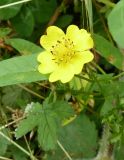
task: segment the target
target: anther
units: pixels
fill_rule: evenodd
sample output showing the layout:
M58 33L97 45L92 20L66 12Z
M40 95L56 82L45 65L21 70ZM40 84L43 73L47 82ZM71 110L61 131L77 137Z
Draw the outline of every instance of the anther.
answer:
M59 40L56 41L59 43L61 43L61 41Z

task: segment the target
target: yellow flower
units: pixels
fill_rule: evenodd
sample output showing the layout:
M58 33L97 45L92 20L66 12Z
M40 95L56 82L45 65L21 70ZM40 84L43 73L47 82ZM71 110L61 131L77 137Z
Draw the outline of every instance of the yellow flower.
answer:
M80 29L75 25L70 25L67 29L66 34L59 28L55 26L52 26L48 27L47 31L47 35L45 35L41 36L40 42L43 47L46 50L39 54L37 60L41 63L38 68L38 71L43 74L50 74L49 79L50 82L54 82L59 80L63 83L69 82L74 76L75 74L79 74L82 70L84 64L89 62L92 61L93 57L94 57L92 53L93 52L88 51L93 47L93 41L89 33L84 29Z

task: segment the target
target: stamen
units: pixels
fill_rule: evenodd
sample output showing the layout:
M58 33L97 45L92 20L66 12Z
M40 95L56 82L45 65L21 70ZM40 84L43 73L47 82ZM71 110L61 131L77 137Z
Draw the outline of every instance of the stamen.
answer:
M68 38L64 37L63 37L55 42L57 43L53 45L51 51L51 52L54 56L54 58L52 60L59 65L59 64L63 63L67 63L72 59L75 54L74 47L74 42Z
M59 40L56 41L59 43L61 43L61 41Z

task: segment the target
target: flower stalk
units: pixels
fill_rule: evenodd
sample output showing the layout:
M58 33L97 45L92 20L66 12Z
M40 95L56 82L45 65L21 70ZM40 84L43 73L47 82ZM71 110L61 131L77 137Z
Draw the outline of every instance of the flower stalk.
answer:
M102 138L100 143L100 147L97 155L93 160L114 160L114 158L112 152L112 147L109 140L110 136L110 130L108 125L106 124L105 123L103 130Z

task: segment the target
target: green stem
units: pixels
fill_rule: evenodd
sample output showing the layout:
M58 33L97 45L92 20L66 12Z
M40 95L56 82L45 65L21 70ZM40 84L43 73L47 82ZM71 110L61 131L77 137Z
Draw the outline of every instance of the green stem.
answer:
M35 96L36 96L41 99L45 99L46 98L42 96L28 88L20 84L16 85L28 92Z
M16 143L11 139L4 134L4 133L0 131L0 135L6 139L7 140L18 148L22 151L27 155L30 157L31 156L29 152Z
M96 82L98 86L101 91L102 94L102 88L101 84L100 84L98 79L97 78L93 73L92 75L93 77L95 82Z
M0 159L3 160L12 160L12 159L0 156Z
M108 153L111 151L109 151L110 147L109 149L110 145L109 140L110 134L110 130L108 125L106 124L105 123L103 130L102 138L100 143L100 147L97 155L94 159L95 160L112 160L112 153Z
M113 77L113 80L117 79L122 76L124 76L124 72L121 72L121 73Z
M94 82L92 80L85 77L78 75L74 75L77 77L81 79L83 79L89 82Z
M25 141L30 154L30 156L31 160L36 160L33 158L35 158L32 153L31 149L27 140L26 136L24 136Z
M105 75L106 74L104 70L96 63L95 62L91 62L93 66L97 68L101 73Z
M22 117L17 119L16 120L9 123L5 125L0 127L0 131L9 126L25 118L26 117Z
M15 2L8 4L0 6L0 9L4 8L8 8L8 7L20 4L31 1L32 0L23 0L21 1Z
M103 129L103 133L100 145L100 149L99 152L102 153L106 152L106 150L108 150L109 143L108 139L109 140L110 135L109 126L107 125L105 125Z
M63 151L68 158L70 160L72 160L71 156L69 154L65 149L62 144L61 144L59 140L57 140L57 142L59 146Z

